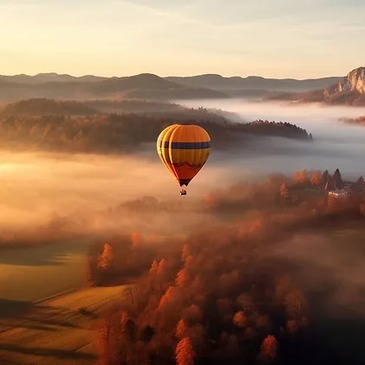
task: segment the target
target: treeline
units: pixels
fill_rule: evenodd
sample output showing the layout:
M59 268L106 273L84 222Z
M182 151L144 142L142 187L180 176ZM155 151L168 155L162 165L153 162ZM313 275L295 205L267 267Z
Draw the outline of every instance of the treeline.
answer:
M23 100L14 103L8 104L0 111L0 118L23 115L33 116L35 115L42 116L62 116L75 115L73 116L82 115L91 115L100 113L97 110L81 102L70 100L65 101L41 98L35 98L31 99Z
M162 102L146 100L127 99L117 100L110 100L96 99L94 100L89 100L82 102L82 104L89 107L104 113L135 113L139 114L150 113L156 114L169 113L173 113L182 112L187 109L180 105L173 103Z
M228 363L233 365L245 363L254 364L342 364L351 359L351 363L362 363L363 354L346 350L345 345L334 345L329 332L344 331L342 322L327 313L323 298L304 286L300 279L306 273L297 268L291 257L276 257L271 253L286 247L289 239L306 230L329 233L334 229L358 221L361 228L365 217L365 197L359 194L343 199L327 197L323 189L325 173L317 171L302 170L290 177L277 174L262 182L241 184L206 197L202 208L213 215L224 214L225 220L235 204L237 214L227 223L221 221L193 231L186 240L171 238L164 244L154 244L154 251L135 233L126 246L128 253L118 254L120 242L101 244L93 255L94 272L100 283L113 281L116 267L119 271L118 281L124 266L129 270L123 283L130 283L133 266L138 280L130 288L125 306L105 315L98 328L100 364L183 365ZM330 331L322 329L326 320L332 324ZM329 296L334 288L323 288ZM137 253L146 252L140 262ZM317 251L308 244L303 249ZM132 265L129 257L135 257Z
M178 250L181 245L179 241L169 241L174 248L174 252L166 251L162 257L162 251L152 263L147 273L141 276L137 283L130 287L127 300L130 304L105 316L99 325L100 364L175 364L179 365L208 364L220 364L226 360L231 364L239 364L245 361L251 364L262 363L270 363L285 358L282 347L300 344L300 339L309 335L307 312L307 300L304 293L290 278L284 270L276 270L273 266L261 268L256 259L255 248L256 244L263 244L269 237L262 237L264 228L260 223L254 223L245 231L247 235L243 248L240 237L233 237L227 232L216 231L203 234L193 234L188 243ZM121 264L119 255L114 255L112 245L105 244L102 251L98 256L97 263L100 272L112 274L112 268ZM302 350L294 356L305 358L309 344L302 345Z
M93 99L85 101L67 100L60 100L45 98L34 98L30 99L22 100L12 103L6 104L0 111L0 116L35 115L41 116L48 115L83 115L102 114L135 113L139 114L148 113L158 113L160 114L172 112L180 112L190 110L180 105L172 103L145 100L127 99Z
M308 134L303 130L288 123L279 123L263 121L248 124L232 123L228 121L223 117L208 113L204 111L198 111L195 118L183 118L180 113L180 118L127 113L122 115L112 114L78 116L62 115L22 115L0 116L0 143L4 147L27 149L43 149L55 151L86 152L115 152L130 151L139 147L141 143L155 142L162 129L171 124L180 123L198 124L206 128L211 136L215 148L229 149L234 146L240 146L240 142L251 135L272 136L278 136L290 138L309 139ZM203 113L200 118L199 113Z
M134 232L129 236L119 236L111 237L108 242L101 245L96 243L90 247L88 258L88 283L92 286L103 286L124 283L132 281L141 274L153 259L157 249L143 245L143 236L138 232Z
M317 171L299 170L290 177L280 174L272 175L263 183L254 182L234 185L228 190L212 192L205 197L206 208L219 215L228 215L233 216L252 209L272 210L283 209L287 212L296 214L287 214L299 225L294 225L293 229L313 227L323 227L337 219L345 223L349 220L356 219L362 219L365 212L365 184L362 175L354 182L348 182L343 180L340 170L336 169L332 175L327 171ZM332 195L328 196L328 191L334 191L346 187L346 193L340 197ZM302 212L307 215L308 222L304 225ZM290 225L288 220L286 229L289 229Z
M284 137L288 137L307 140L308 139L312 139L312 135L307 132L306 130L287 122L277 122L265 120L257 120L250 123L243 124L243 126L240 125L239 127L241 131L245 131L252 134Z
M365 123L365 116L360 116L362 117L354 118L341 118L340 120L346 123L353 124L364 125Z

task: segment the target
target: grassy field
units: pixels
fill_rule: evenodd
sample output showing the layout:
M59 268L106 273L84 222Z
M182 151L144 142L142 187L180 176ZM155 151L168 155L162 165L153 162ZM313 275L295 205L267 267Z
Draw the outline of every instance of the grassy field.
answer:
M111 306L129 299L128 292L125 286L117 286L113 287L89 288L66 294L44 301L36 303L31 303L15 301L8 301L8 306L3 305L4 310L0 311L0 365L11 365L86 365L95 364L97 348L94 329L97 319L97 314ZM79 311L83 307L86 311Z
M86 241L79 240L75 241L61 242L38 247L0 249L0 298L15 301L34 301L71 289L77 289L83 287L86 281L87 253L90 242Z

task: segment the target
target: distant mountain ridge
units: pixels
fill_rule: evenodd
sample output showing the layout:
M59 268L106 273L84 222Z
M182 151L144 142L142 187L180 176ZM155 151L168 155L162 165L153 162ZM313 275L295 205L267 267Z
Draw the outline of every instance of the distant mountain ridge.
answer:
M69 75L59 75L51 73L52 74L40 74L33 76L22 75L10 76L0 76L0 100L7 101L14 101L32 98L57 98L83 100L90 98L127 98L166 100L200 98L226 98L229 96L224 93L216 90L207 89L203 87L190 87L167 80L156 75L147 73L126 77L99 78L95 76L74 77Z
M278 79L250 76L244 78L239 76L227 77L216 74L207 74L185 77L161 77L150 73L146 73L125 77L104 77L91 75L79 76L78 77L66 74L60 74L52 73L43 73L32 76L22 74L11 76L0 76L0 101L14 101L32 98L56 98L83 100L90 98L121 98L163 100L196 99L213 98L250 97L256 98L278 93L302 93L325 89L341 81L342 77L328 77L316 79L299 80L295 79Z
M86 75L78 77L67 74L60 74L52 72L50 73L40 73L33 76L22 74L11 76L0 75L0 80L11 82L33 84L37 83L60 82L78 81L81 82L90 82L104 80L108 78L104 77L91 75Z
M282 79L266 78L258 76L250 76L243 78L238 76L230 77L225 77L215 74L205 74L207 75L202 75L187 77L167 77L166 79L174 82L193 87L204 87L224 91L230 93L239 90L256 90L279 91L297 91L312 90L326 87L340 80L342 77L328 77L324 78L299 80L290 78Z

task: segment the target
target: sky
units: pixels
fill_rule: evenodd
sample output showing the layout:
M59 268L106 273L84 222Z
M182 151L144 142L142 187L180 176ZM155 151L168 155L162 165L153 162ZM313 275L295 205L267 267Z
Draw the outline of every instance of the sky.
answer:
M365 22L365 0L223 0L4 0L0 0L0 74L6 75L48 72L66 73L78 76L88 74L107 76L126 76L147 72L165 76L181 76L216 73L226 76L243 76L256 75L275 78L290 77L301 79L331 76L343 76L356 67L365 65Z

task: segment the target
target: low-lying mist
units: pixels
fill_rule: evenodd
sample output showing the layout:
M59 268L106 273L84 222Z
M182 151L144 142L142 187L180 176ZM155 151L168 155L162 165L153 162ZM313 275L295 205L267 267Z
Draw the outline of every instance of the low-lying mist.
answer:
M186 211L193 205L208 191L214 188L217 182L230 182L229 170L225 172L224 179L220 178L223 172L219 165L208 163L191 186L187 199L183 199L179 194L179 186L175 179L161 163L155 151L155 145L149 145L139 155L129 156L110 156L83 154L18 153L2 151L0 159L0 199L2 207L0 214L1 223L0 246L51 243L55 241L82 235L100 235L117 234L130 227L168 232L187 224ZM154 205L158 204L164 200L166 214L153 214ZM182 210L181 217L174 221L169 220L169 209ZM153 206L149 212L138 208L138 204Z
M214 149L214 139L212 153L207 163L190 185L188 197L181 197L178 193L179 188L175 179L159 161L154 144L144 144L137 153L126 155L79 154L34 152L30 153L2 151L0 158L0 197L2 204L0 216L2 222L0 246L9 243L25 245L29 240L34 244L41 241L60 239L77 234L92 234L116 233L132 224L137 224L138 228L155 227L180 227L185 224L186 215L182 214L178 220L168 221L169 215L153 215L149 220L143 215L119 214L122 203L137 201L146 197L166 201L166 205L187 209L213 190L224 188L238 181L251 181L266 175L278 172L290 174L301 169L334 170L339 167L345 179L355 179L364 174L363 143L365 139L365 128L342 123L338 120L343 117L355 117L365 113L365 108L322 106L314 104L257 103L240 100L204 100L181 102L191 107L201 106L225 110L238 114L243 121L251 121L259 118L294 123L312 133L314 138L312 142L276 137L253 137L242 142L242 148L223 150Z
M155 362L161 364L169 364L174 356L177 364L194 364L193 357L201 364L222 364L225 360L232 364L240 364L244 361L251 364L273 363L282 364L344 364L347 359L353 364L362 364L364 359L361 340L365 333L364 326L363 293L365 286L362 261L364 257L364 195L356 193L343 200L327 199L321 179L314 179L315 174L298 174L292 178L278 174L259 182L235 185L212 193L202 202L208 224L188 227L186 237L171 236L169 240L150 247L147 241L136 246L127 239L112 241L100 249L100 255L95 255L93 276L98 284L122 278L127 265L140 271L135 287L122 306L106 317L100 328L101 351L100 356L101 363L109 365L122 362L126 364ZM119 254L122 245L128 247L128 254Z
M255 174L279 172L290 173L299 169L327 169L332 170L339 168L347 178L355 178L364 173L365 165L363 158L364 154L365 128L354 125L349 125L340 121L341 118L355 118L365 114L365 107L327 106L319 104L296 104L284 102L249 102L245 100L224 100L178 101L186 107L201 107L219 109L234 113L244 122L260 119L293 123L311 133L314 139L312 143L278 138L268 138L260 140L253 139L249 146L244 147L244 152L229 153L221 156L242 170L248 170Z
M98 263L105 242L126 255L113 255L118 261L115 272L142 258L135 279L138 283L140 306L108 323L114 330L123 330L124 320L137 322L128 331L105 342L108 353L101 356L105 364L114 364L114 351L123 348L133 364L135 354L141 355L140 364L158 360L170 363L177 345L192 347L202 363L220 364L227 359L233 364L279 361L284 364L299 363L340 363L347 356L351 356L354 364L364 360L358 340L365 335L363 330L356 331L351 321L361 324L365 318L363 293L365 289L363 264L363 202L359 201L350 209L346 204L341 212L336 202L329 205L321 186L313 186L310 176L302 183L289 178L293 172L300 170L341 170L343 178L353 180L364 174L363 142L365 138L365 129L339 122L341 117L356 117L365 113L365 109L232 101L190 101L189 106L215 107L238 113L245 122L260 118L294 123L313 134L313 141L299 141L294 139L271 137L253 137L244 140L245 145L227 151L213 148L208 162L188 187L188 196L180 197L178 183L159 160L153 143L143 145L138 153L113 155L1 151L0 158L0 259L0 264L29 266L34 265L62 264L62 259L69 256L69 247L81 246L77 254L86 258L86 247L96 241L94 263ZM34 251L35 258L28 254L18 258L6 249L52 245L56 250ZM288 176L277 174L260 182L262 176L285 172ZM13 286L9 285L0 294L12 293ZM109 265L94 266L96 274ZM23 282L21 277L15 289L21 291ZM146 262L153 265L139 272ZM3 273L2 284L7 279Z

